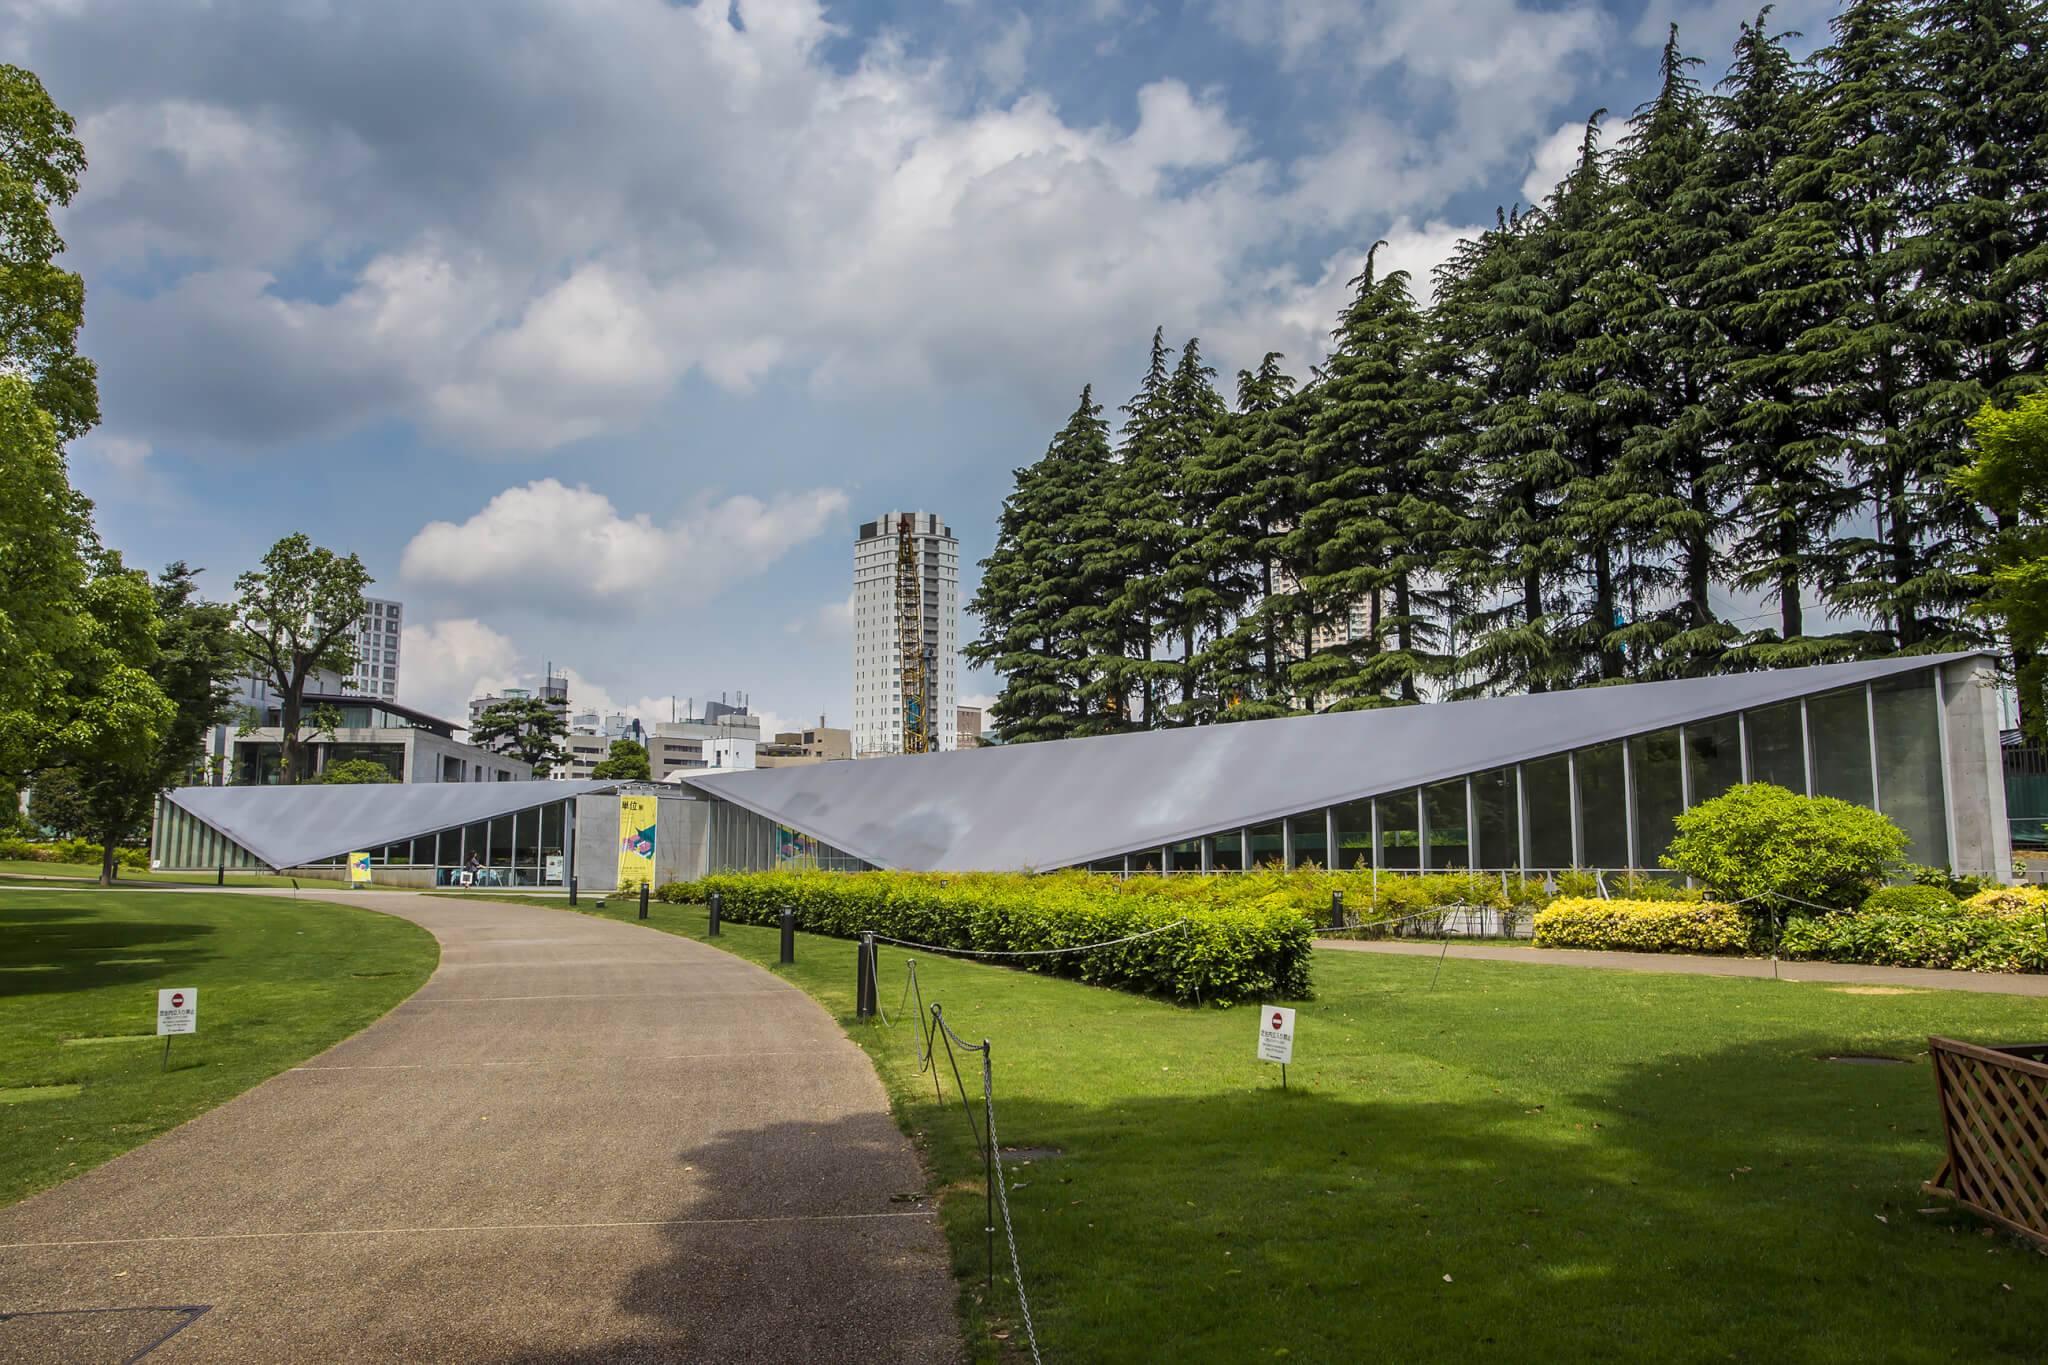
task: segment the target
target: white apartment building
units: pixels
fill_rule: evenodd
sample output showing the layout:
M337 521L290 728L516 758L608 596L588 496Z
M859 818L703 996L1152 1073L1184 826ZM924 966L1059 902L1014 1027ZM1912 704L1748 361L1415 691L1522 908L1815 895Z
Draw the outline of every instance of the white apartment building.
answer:
M911 526L923 617L921 637L909 645L924 652L926 671L925 715L938 749L956 749L959 545L949 526L934 514L893 512L861 526L854 551L854 654L852 743L855 758L903 753L902 655L899 648L896 590L899 527L907 517Z
M353 673L337 680L344 684L352 682L354 692L368 698L390 700L396 695L399 676L402 603L383 599L366 599L367 613L357 624L354 641L357 663Z

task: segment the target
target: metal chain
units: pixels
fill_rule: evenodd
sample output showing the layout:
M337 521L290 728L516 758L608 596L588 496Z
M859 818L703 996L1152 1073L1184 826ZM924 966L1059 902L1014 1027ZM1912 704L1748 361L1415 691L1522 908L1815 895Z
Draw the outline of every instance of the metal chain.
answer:
M1007 1179L993 1125L992 1063L988 1053L984 1052L983 1074L986 1112L986 1127L1006 1238L1011 1256L1015 1283L1034 1365L1042 1365L1040 1353L1026 1293L1011 1215L1007 1200Z

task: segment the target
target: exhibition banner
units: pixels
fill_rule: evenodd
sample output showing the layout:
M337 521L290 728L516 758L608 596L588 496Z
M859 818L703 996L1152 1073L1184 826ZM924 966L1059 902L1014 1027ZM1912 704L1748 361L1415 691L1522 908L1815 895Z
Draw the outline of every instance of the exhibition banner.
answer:
M619 826L620 832L617 886L622 890L653 882L655 871L655 850L658 798L650 795L621 795L620 800Z

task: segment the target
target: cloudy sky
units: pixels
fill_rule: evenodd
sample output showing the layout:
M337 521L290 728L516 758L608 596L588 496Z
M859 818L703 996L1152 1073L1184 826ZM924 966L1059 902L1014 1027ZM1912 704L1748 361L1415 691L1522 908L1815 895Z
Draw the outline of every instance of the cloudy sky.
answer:
M1152 329L1199 338L1225 380L1273 348L1300 374L1315 361L1365 247L1385 237L1393 264L1424 275L1460 235L1555 183L1592 109L1630 110L1654 89L1656 52L1672 19L1715 79L1747 5L1718 0L1075 0L1020 8L993 0L389 3L384 0L0 0L0 56L35 70L77 121L92 166L62 225L89 290L84 348L99 361L105 425L73 450L73 478L98 504L102 534L137 564L203 564L215 595L289 531L363 557L383 594L408 604L401 699L454 715L477 687L533 682L547 660L571 672L577 702L668 716L669 700L745 690L772 721L849 720L851 543L857 523L893 509L940 511L961 536L963 565L985 556L1012 468L1035 460L1088 381L1113 409L1135 386ZM1791 0L1772 19L1818 38L1832 5ZM968 673L962 694L994 691L994 679Z

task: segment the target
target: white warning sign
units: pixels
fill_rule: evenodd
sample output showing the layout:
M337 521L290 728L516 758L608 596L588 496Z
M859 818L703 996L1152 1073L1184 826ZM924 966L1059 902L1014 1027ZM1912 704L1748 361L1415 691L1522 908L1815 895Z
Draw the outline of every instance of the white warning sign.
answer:
M1295 1013L1293 1009L1269 1007L1261 1015L1257 1055L1260 1059L1285 1065L1291 1063L1295 1024Z
M157 1036L196 1033L197 992L195 988L172 988L158 991Z

